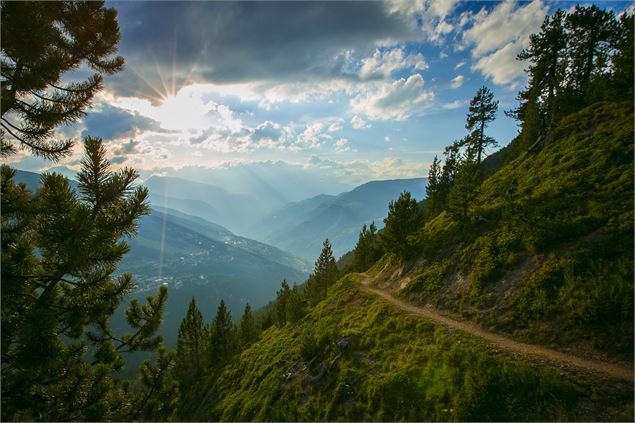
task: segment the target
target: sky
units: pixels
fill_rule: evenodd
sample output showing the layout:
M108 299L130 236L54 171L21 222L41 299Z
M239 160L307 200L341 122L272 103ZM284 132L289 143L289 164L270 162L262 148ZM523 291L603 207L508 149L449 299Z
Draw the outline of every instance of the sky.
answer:
M124 71L104 78L104 89L98 94L86 116L75 125L59 128L58 137L79 139L87 135L103 137L113 165L135 167L144 178L154 174L178 176L208 182L222 171L274 174L284 178L319 181L315 189L331 194L370 180L425 177L435 155L441 155L445 146L467 134L464 127L468 104L479 87L486 85L500 102L497 118L487 130L503 147L517 134L517 123L502 112L515 107L517 91L527 82L523 69L528 65L515 59L517 54L528 45L529 35L538 31L546 15L572 6L576 3L535 1L527 2L397 0L393 1L351 2L127 2L107 1L105 6L117 9L121 35L119 50L126 62ZM77 144L72 156L55 164L21 152L10 160L19 169L40 171L51 168L76 171L81 155L81 143ZM619 14L633 2L598 2ZM70 80L87 76L83 69L65 77Z

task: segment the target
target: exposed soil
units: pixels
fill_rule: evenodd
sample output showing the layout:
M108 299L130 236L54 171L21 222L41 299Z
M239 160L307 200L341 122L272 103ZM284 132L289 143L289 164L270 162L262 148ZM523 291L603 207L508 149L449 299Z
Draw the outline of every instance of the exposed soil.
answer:
M599 373L613 378L632 383L635 381L634 369L628 366L588 359L536 345L523 343L486 330L470 322L458 321L447 316L441 314L429 305L425 307L418 307L396 298L386 291L369 286L373 278L365 274L361 274L364 278L360 285L365 291L380 297L394 305L409 312L426 318L449 328L459 330L481 338L496 344L496 346L522 356L546 360L561 367L573 367L595 373Z

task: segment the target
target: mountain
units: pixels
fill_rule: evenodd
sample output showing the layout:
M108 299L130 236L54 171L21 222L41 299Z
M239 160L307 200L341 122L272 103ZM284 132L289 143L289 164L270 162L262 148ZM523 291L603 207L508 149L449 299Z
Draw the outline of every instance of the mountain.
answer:
M152 204L158 206L172 208L210 220L228 228L234 232L244 232L244 228L252 223L271 210L261 201L257 198L242 194L235 194L217 186L201 183L179 178L153 176L143 183L150 191Z
M396 199L402 191L410 191L415 198L424 198L427 179L425 178L372 181L359 186L352 190L335 196L322 195L299 202L290 204L286 207L269 215L254 226L261 229L252 230L251 236L287 251L291 251L307 260L315 260L319 254L325 237L330 239L335 256L342 255L353 247L363 224L369 224L374 221L378 227L383 226L383 218L387 215L389 202Z
M30 191L34 192L39 188L40 182L41 174L33 172L16 169L16 173L14 179L15 183L24 183ZM71 188L76 189L78 185L77 181L69 178L69 181ZM51 173L55 172L55 170L51 169L50 172Z
M633 421L633 256L634 252L633 103L598 103L563 119L521 154L510 156L482 182L467 210L471 218L462 221L444 211L413 232L412 257L406 259L389 252L363 273L347 274L329 287L325 297L295 322L268 326L254 344L242 351L221 370L202 380L191 408L183 410L183 418L195 421L577 421Z
M159 211L153 210L151 214L141 218L137 236L128 240L131 249L119 265L119 271L132 273L140 288L133 296L142 298L155 291L161 284L169 286L169 297L161 332L166 338L168 345L173 345L179 324L192 296L196 297L207 320L211 317L219 301L223 299L234 315L239 315L248 301L253 307L259 307L273 298L283 279L301 284L307 276L307 263L273 247L234 235L226 229L194 217L170 214L168 210Z

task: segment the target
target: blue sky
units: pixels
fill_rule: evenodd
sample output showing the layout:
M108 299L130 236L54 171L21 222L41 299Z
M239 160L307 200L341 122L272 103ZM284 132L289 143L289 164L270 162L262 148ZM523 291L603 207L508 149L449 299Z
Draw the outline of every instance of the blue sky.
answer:
M107 2L107 6L117 8L122 36L118 52L127 60L124 72L105 78L105 86L85 118L74 126L61 128L59 137L103 136L114 163L138 168L145 177L157 172L206 181L221 170L235 168L293 171L323 177L325 193L370 180L426 176L430 162L452 141L465 135L464 125L468 102L480 85L488 85L500 102L497 120L490 125L489 132L503 146L517 134L516 123L502 113L515 105L515 95L525 82L524 64L514 58L527 45L529 34L537 32L546 14L575 5L571 2L507 2L409 1L373 2L176 2ZM12 159L17 168L37 171L49 168L51 163L20 154ZM79 144L73 156L57 164L75 170L82 151ZM632 2L601 2L602 7L622 12Z

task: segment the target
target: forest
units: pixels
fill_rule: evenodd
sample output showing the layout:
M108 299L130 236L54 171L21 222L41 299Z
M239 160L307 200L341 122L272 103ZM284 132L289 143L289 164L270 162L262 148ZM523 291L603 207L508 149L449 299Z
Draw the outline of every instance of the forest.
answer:
M472 96L464 122L465 136L448 144L429 169L425 200L419 202L407 191L388 204L381 230L373 223L361 226L356 247L337 260L327 238L308 278L300 285L283 280L273 301L257 310L247 303L241 316L232 316L223 298L211 306L192 298L180 324L173 350L157 335L171 291L163 285L143 301L132 299L124 313L129 332L119 333L110 320L137 286L131 274L117 271L143 216L150 213L149 192L134 168L113 166L103 139L86 135L81 141L84 151L76 189L61 173L43 173L37 192L13 180L17 171L4 163L1 172L2 249L1 262L2 421L243 421L408 420L412 421L633 420L633 309L633 14L616 14L593 5L578 6L550 14L517 57L526 67L527 83L517 94L517 107L503 112L520 125L518 135L505 147L489 155L500 142L487 131L500 109L492 89L484 85ZM54 161L69 155L77 140L55 140L55 129L82 118L103 86L103 77L121 72L126 59L117 55L120 33L116 10L99 1L83 2L1 2L2 24L0 147L3 159L24 153ZM388 305L364 288L365 282L417 307L432 306L454 317L520 341L629 367L631 382L540 364L498 350L477 337L451 330ZM132 378L120 376L127 360L139 351L152 353ZM64 82L64 74L80 70L87 75L82 82ZM211 321L204 321L201 307L217 309Z

